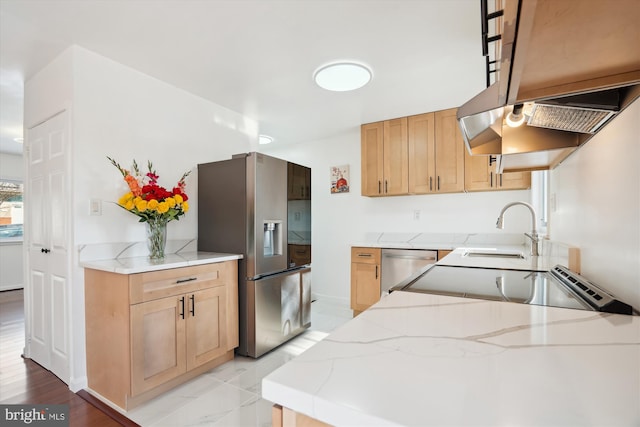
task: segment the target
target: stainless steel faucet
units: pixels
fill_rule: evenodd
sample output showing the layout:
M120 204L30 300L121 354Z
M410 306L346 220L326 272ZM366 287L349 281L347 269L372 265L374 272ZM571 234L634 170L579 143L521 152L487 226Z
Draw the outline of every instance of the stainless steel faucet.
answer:
M525 202L513 202L509 203L503 207L496 223L496 227L499 229L504 229L504 215L507 209L513 206L518 205L522 205L526 207L530 210L532 217L532 229L531 233L523 233L532 240L531 253L532 256L539 256L539 237L536 226L537 222L535 210L534 210L533 206Z

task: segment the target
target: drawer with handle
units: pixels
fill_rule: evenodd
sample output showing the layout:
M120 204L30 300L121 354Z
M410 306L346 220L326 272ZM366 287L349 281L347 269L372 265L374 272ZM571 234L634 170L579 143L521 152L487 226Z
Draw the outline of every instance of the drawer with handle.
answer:
M195 266L149 272L130 275L129 287L130 297L130 302L134 304L195 291L208 288L225 285L225 272L228 266L226 262L220 263Z
M376 264L380 264L381 258L381 248L363 247L351 247L351 262L356 263Z

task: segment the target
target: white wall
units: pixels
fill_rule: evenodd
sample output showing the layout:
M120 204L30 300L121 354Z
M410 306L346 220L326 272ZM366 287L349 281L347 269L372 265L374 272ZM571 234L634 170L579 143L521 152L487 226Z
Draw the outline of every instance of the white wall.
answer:
M640 101L635 101L611 123L551 173L551 194L556 206L554 211L552 200L550 218L551 224L550 234L553 239L576 245L581 248L583 275L594 283L605 288L622 300L640 310Z
M348 305L350 288L350 249L352 245L363 244L366 234L370 232L451 233L519 233L531 230L531 220L526 208L520 213L515 210L507 214L504 231L496 230L495 223L501 209L508 201L530 201L530 190L516 191L470 193L372 198L361 196L360 131L359 126L334 138L278 148L277 143L260 147L261 152L312 167L312 243L313 293L318 297L329 298ZM330 166L350 165L350 193L330 194ZM421 210L420 221L413 220L413 210Z
M144 228L135 217L113 204L127 189L121 175L107 160L106 156L114 157L125 168L135 158L143 169L151 159L160 177L160 185L172 188L185 170L193 170L187 181L187 193L190 197L191 211L180 220L171 222L168 227L168 239L195 239L197 235L197 187L196 164L227 158L234 153L251 151L257 142L258 124L241 115L79 47L71 47L25 84L25 127L33 126L65 108L71 112L71 192L73 196L71 211L73 220L72 235L74 249L70 288L71 361L71 390L86 387L84 308L84 274L78 263L76 249L82 244L144 241ZM90 199L102 200L102 216L89 216Z
M20 155L16 155L4 153L0 153L0 177L4 179L17 180L22 180L24 176L24 172L23 157Z
M151 160L160 177L159 184L172 189L184 171L192 171L187 180L187 194L190 198L190 212L168 226L168 239L197 238L197 164L230 158L232 154L251 151L257 140L258 124L243 116L153 78L81 48L76 48L75 56L74 101L74 219L77 244L131 241L142 241L146 238L143 224L139 224L136 217L120 208L114 202L128 190L119 172L107 161L106 156L112 157L127 169L136 158L143 173L147 172L147 161ZM89 216L89 203L92 198L102 199L103 216Z
M21 241L19 242L0 242L0 291L23 288L23 245ZM22 180L24 176L23 171L24 169L22 156L0 153L0 178L14 180Z

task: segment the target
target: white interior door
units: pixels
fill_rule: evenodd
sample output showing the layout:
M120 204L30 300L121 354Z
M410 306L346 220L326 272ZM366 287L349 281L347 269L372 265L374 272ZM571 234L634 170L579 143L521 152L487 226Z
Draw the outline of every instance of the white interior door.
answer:
M28 157L28 186L25 191L28 213L25 223L28 248L27 309L28 316L27 341L27 353L29 357L51 371L68 384L70 379L69 340L69 268L68 264L69 244L68 215L69 188L68 179L68 115L66 111L27 131Z

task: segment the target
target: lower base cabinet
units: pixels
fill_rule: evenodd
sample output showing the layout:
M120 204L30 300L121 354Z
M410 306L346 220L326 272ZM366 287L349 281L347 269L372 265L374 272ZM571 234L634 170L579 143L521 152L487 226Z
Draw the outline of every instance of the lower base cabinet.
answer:
M350 306L353 311L354 317L358 315L380 300L381 296L381 278L382 270L381 266L382 252L382 248L370 247L351 247L351 263ZM440 260L453 251L451 250L437 250L437 259Z
M374 304L380 299L381 289L381 248L357 247L352 247L351 252L351 308L354 312L354 316L359 314Z
M237 260L225 262L127 275L89 269L85 270L86 329L88 382L90 391L126 410L233 358L233 352L238 343Z
M313 418L278 405L274 405L272 408L272 427L331 427L330 425Z

